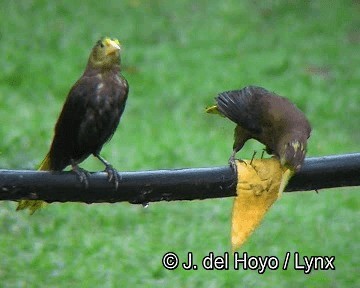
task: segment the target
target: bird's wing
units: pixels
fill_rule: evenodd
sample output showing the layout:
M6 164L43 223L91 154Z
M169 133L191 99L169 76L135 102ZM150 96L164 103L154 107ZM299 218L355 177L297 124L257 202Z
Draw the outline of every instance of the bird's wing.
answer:
M261 103L261 99L265 93L270 93L265 89L258 87L250 86L244 88L240 90L229 91L223 92L218 95L216 99L218 108L221 113L234 122L250 132L256 134L261 133L262 129L262 112L264 108Z
M61 112L55 127L55 133L50 151L51 165L51 170L61 170L65 168L75 156L75 151L78 150L78 137L81 125L86 113L89 102L89 94L94 93L98 83L93 77L85 77L83 76L77 81L71 89L64 104Z
M58 119L56 126L56 136L64 135L68 139L74 141L78 134L82 120L83 120L90 100L92 98L91 95L95 93L98 82L97 77L81 77L72 87L65 102L61 113Z

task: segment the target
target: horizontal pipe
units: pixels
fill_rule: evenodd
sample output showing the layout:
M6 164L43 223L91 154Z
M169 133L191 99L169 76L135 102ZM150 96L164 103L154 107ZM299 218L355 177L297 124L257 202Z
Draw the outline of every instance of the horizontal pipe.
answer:
M93 203L108 202L112 203L124 201L136 204L145 204L149 202L162 201L187 200L229 197L235 196L237 179L236 174L228 165L223 167L195 168L130 172L120 172L121 180L116 191L114 184L107 182L107 176L104 172L90 173L88 189L84 187L73 172L55 172L20 170L0 170L0 200L39 199L49 202L78 202ZM360 186L360 153L337 155L321 157L307 158L302 168L290 181L284 192L315 190L347 186Z

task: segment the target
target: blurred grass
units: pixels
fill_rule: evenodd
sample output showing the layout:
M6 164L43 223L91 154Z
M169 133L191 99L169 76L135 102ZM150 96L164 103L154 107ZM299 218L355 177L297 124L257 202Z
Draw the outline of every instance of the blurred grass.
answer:
M309 146L309 156L316 156L359 151L359 115L360 109L359 78L360 4L356 1L211 1L106 1L88 1L80 6L73 1L9 1L2 4L0 32L0 66L0 168L33 169L46 153L51 141L53 127L69 89L83 71L90 49L97 38L106 35L119 38L123 44L123 72L131 87L127 108L116 134L101 152L121 171L181 167L201 167L225 165L231 151L233 124L221 118L203 114L204 108L212 103L218 92L254 84L287 96L305 112L314 127ZM181 271L167 271L160 265L164 252L174 251L184 258L189 251L195 252L195 259L199 260L210 252L220 255L229 249L231 199L151 204L148 209L122 203L96 205L74 204L52 205L31 217L24 213L14 213L15 203L0 203L0 282L2 287L113 287L137 285L145 286L208 287L266 286L289 287L354 287L358 284L359 234L359 197L355 189L335 189L324 193L296 193L282 197L243 249L251 255L276 256L282 259L287 251L300 253L305 256L335 255L336 271L316 271L306 276L300 271L267 271L263 276L254 271ZM239 155L246 158L262 145L250 141ZM92 170L104 169L95 161L89 158L82 167Z

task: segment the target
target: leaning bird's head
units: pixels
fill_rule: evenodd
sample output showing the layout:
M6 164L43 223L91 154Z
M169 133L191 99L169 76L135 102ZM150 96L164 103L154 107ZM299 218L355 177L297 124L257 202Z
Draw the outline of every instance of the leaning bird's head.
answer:
M107 37L102 39L98 40L93 48L89 58L89 63L92 67L97 68L102 68L104 69L111 68L115 65L120 65L120 49L121 51L120 42L116 39Z
M306 152L307 146L307 137L303 137L303 135L297 135L297 137L283 137L282 141L280 141L279 146L279 152L278 152L280 160L282 166L286 167L295 172L299 170L303 164Z

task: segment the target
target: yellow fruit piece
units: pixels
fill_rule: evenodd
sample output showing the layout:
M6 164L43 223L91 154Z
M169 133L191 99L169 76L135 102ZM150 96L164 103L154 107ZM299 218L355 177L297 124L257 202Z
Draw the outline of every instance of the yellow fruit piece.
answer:
M238 175L237 194L234 200L232 215L232 227L231 236L232 250L235 251L244 243L260 223L269 208L281 194L292 174L287 168L282 167L277 159L273 158L269 159L253 159L250 165L250 160L240 161L236 161Z

